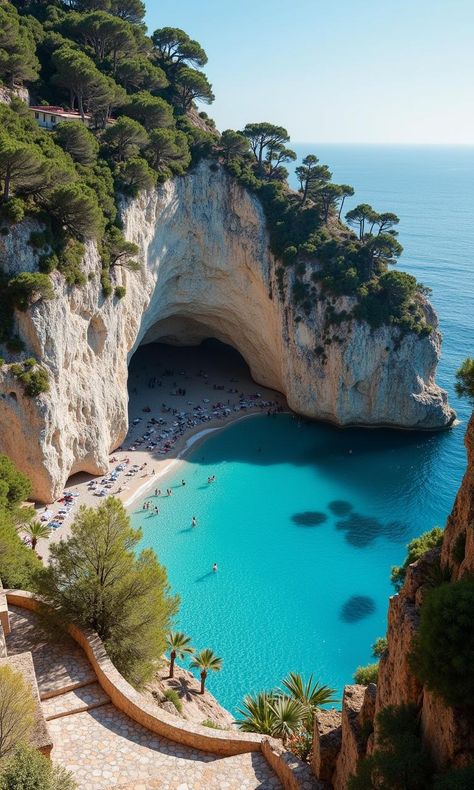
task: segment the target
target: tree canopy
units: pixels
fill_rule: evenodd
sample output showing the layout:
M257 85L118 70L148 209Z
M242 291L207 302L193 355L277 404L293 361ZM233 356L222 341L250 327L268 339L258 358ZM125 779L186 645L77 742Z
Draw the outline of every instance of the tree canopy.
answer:
M463 361L461 366L456 373L456 382L455 386L456 392L459 397L466 397L474 405L474 358L468 358Z
M177 612L178 598L170 595L166 572L151 549L146 549L137 554L135 549L141 538L141 532L131 528L128 516L119 500L110 497L96 509L81 507L72 525L69 539L50 546L50 563L40 581L40 590L46 601L54 607L62 619L95 629L105 642L109 654L119 670L135 685L139 685L150 677L166 648L166 634L169 630L171 617Z

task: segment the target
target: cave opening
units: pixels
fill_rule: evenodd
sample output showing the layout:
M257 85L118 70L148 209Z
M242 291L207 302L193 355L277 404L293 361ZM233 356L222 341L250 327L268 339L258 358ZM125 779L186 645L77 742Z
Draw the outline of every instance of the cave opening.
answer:
M151 441L163 432L162 441L166 439L165 432L174 429L181 436L181 427L206 427L208 421L238 416L249 408L268 401L280 406L285 399L275 391L256 382L245 358L222 331L217 331L201 322L181 316L174 316L147 328L130 359L128 373L128 413L129 431L123 447L132 448L143 448L144 426L150 433L150 426L156 429ZM172 447L168 450L172 457Z
M129 409L129 426L133 428L133 422L149 413L162 412L169 408L179 413L191 412L200 406L209 413L212 406L218 403L233 409L241 394L264 392L267 397L269 392L255 382L245 359L235 347L214 337L210 336L200 340L199 345L175 345L168 337L143 341L130 359L128 379Z

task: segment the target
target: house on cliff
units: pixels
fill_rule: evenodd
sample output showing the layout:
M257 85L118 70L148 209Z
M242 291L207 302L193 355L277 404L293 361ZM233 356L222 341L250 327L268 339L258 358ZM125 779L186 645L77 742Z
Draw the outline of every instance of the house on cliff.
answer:
M91 124L92 119L91 114L86 113L83 121L79 112L74 110L64 110L62 107L50 105L44 106L30 106L29 110L35 120L39 126L48 130L53 130L58 123L65 121L83 122L88 128Z

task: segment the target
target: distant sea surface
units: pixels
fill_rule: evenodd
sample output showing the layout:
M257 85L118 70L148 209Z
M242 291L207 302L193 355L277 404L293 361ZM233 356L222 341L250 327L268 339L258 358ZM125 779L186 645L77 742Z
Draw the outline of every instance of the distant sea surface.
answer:
M400 216L400 241L406 249L398 265L431 288L444 340L437 382L447 390L460 422L450 431L432 434L389 431L341 430L317 423L301 426L288 416L249 418L214 435L189 455L184 466L165 483L174 490L174 496L159 498L160 516L156 518L137 507L132 520L144 530L143 546L153 546L168 570L171 586L182 597L178 626L190 634L198 647L211 647L225 660L221 674L209 676L209 687L226 707L234 711L245 693L276 686L289 670L311 674L340 691L351 679L355 666L371 661L370 643L385 633L391 566L403 561L408 540L437 524L444 526L465 469L464 431L471 409L454 395L454 373L466 355L474 356L474 148L334 146L314 144L297 147L300 155L313 152L332 169L335 182L352 184L356 191L354 202L369 202L379 211L393 211ZM206 478L215 473L216 483L209 485ZM211 573L213 561L219 564L219 573ZM191 527L191 516L197 516L198 527Z
M445 467L446 484L456 491L465 462L463 435L471 410L466 402L458 399L454 392L454 374L466 356L474 357L474 146L410 146L309 144L293 145L300 159L312 152L332 171L334 182L353 185L355 196L345 201L342 214L359 203L370 203L376 211L393 211L400 217L399 238L404 250L397 267L410 273L432 290L431 300L437 312L443 337L442 353L437 375L437 382L448 391L451 405L455 408L463 426L450 434L450 441L446 442L445 455L440 461ZM291 166L290 183L297 189L297 181Z

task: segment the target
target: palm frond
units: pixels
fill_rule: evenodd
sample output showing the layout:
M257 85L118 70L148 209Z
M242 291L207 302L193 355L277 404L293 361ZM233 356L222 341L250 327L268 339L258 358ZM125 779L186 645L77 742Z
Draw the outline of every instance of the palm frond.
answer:
M170 651L174 651L179 658L184 658L185 654L190 654L194 653L194 648L190 645L191 639L183 632L177 632L169 631L166 637L169 652Z
M275 715L271 706L271 702L273 698L272 694L267 692L261 692L253 696L248 694L243 701L243 707L237 710L238 715L242 717L236 721L237 725L242 731L273 735Z
M208 671L219 671L222 667L223 660L215 655L212 649L206 648L197 653L191 663L191 667L197 668Z

